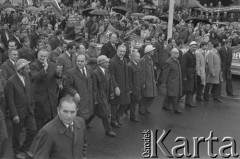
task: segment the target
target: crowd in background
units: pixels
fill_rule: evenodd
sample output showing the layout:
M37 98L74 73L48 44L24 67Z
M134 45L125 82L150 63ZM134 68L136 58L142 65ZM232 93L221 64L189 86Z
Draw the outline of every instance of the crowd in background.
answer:
M193 103L193 94L197 93L196 101L211 101L210 96L212 92L214 101L221 102L221 82L226 81L228 96L234 96L231 81L232 46L240 45L240 28L238 24L230 24L239 20L234 13L206 13L191 9L176 7L175 16L179 20L174 25L172 31L172 38L167 39L167 23L159 19L144 20L140 17L132 16L128 13L121 15L111 10L112 4L108 1L103 4L98 0L91 3L87 1L77 7L60 5L62 10L62 16L56 16L51 6L47 6L44 10L39 12L21 11L1 12L1 28L0 33L1 37L0 50L1 79L2 83L1 94L1 104L4 114L13 121L13 153L20 158L22 152L31 157L32 155L28 150L35 134L58 114L57 108L60 98L70 94L78 104L78 115L84 119L86 126L90 128L90 123L96 115L101 118L107 136L115 137L116 133L111 128L121 128L121 117L130 110L130 121L139 122L136 112L137 105L139 105L139 114L146 115L151 113L150 108L157 94L157 89L165 88L167 92L163 104L163 109L169 111L172 104L175 114L182 114L183 111L179 108L178 104L182 97L186 95L185 106L196 107ZM107 31L109 24L123 32L122 36L115 32L109 35L109 41L103 45L99 53L97 45L101 42L101 36ZM143 9L144 2L139 2L137 11L147 15L151 14L159 17L166 14L163 7L154 9ZM107 16L85 15L81 13L87 7L96 8L102 8L107 10L111 13ZM139 48L132 46L130 40L129 32L134 33L144 39L143 45ZM43 146L39 146L44 135L40 134L37 143L36 154L40 159L44 153ZM209 24L186 22L189 17L196 17L209 20ZM27 137L22 146L18 144L22 127L27 127ZM68 19L72 17L78 17L80 21L79 26L68 26ZM24 84L26 96L22 96L21 88L15 84L17 75ZM7 137L6 127L4 131L5 137L0 154L3 155ZM189 50L184 51L184 46L189 46ZM18 122L27 121L22 123L19 127ZM34 110L34 119L31 114ZM21 103L24 99L27 103ZM18 106L19 101L22 105Z

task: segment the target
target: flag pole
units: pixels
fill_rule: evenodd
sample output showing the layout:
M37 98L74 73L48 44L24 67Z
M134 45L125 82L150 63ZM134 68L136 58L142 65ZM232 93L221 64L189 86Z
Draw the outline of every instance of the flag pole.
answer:
M171 38L172 36L172 30L173 22L174 8L174 0L170 0L169 7L169 12L168 27L168 32L167 39Z

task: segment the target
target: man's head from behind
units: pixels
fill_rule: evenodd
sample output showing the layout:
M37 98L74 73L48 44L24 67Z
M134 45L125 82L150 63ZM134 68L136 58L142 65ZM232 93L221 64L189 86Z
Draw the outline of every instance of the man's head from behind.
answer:
M72 124L72 123L76 117L77 113L77 105L73 97L69 96L65 96L67 97L63 97L60 101L58 109L58 115L61 121L66 124Z

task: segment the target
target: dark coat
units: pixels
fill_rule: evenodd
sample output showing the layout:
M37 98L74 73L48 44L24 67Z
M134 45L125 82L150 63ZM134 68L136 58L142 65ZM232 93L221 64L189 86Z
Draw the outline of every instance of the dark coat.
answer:
M35 32L34 32L30 35L29 40L30 38L30 46L33 50L34 46L35 48L37 44L37 40L39 36L39 33Z
M219 52L221 59L221 66L222 70L229 69L231 68L232 60L232 55L233 57L232 53L232 49L230 48L227 49L227 51L225 46L223 47L219 50Z
M19 59L22 58L28 60L26 61L30 61L32 62L36 59L35 58L34 50L33 50L30 48L25 47L23 46L22 48L18 50L19 55Z
M18 49L22 48L23 44L22 46L21 39L19 37L17 40L17 38L14 34L10 40L17 42L16 43L17 49Z
M58 99L57 94L57 86L56 79L57 79L61 78L59 77L56 71L56 64L52 63L53 62L48 63L48 67L47 71L44 70L44 66L42 64L38 59L30 65L32 80L33 78L33 89L34 97L36 101L36 105L35 112L36 118L41 119L46 119L47 121L54 118L57 114Z
M142 84L142 97L155 97L157 94L157 90L156 83L154 75L153 61L152 61L151 57L149 57L146 55L144 55L141 59L139 63L139 64L141 68Z
M130 89L132 92L130 96L131 97L131 101L134 102L139 102L141 98L141 90L142 84L141 77L142 79L141 74L141 70L140 65L136 64L132 61L130 61L127 66L128 68L129 85Z
M182 62L182 78L188 80L183 81L183 91L192 92L194 92L196 89L196 55L194 54L189 50L183 55Z
M78 67L79 66L75 66L75 67L71 69L66 72L66 78L64 81L64 85L66 90L66 94L69 94L73 96L77 93L79 94L81 99L79 103L78 104L78 112L79 116L85 118L83 119L88 119L91 114L92 116L93 112L93 104L92 85L92 73L93 71L88 67L86 67L87 73L87 78L84 76Z
M111 100L111 104L118 104L122 105L129 104L130 102L130 91L129 84L128 71L127 62L125 58L124 61L124 65L123 63L117 55L115 55L110 61L109 66L109 70L112 77L113 78L114 88L119 87L120 91L121 91L120 96L117 96L115 95L113 100Z
M64 52L59 48L61 47L58 47L54 50L53 51L50 58L51 62L52 62L56 63L56 59Z
M86 141L85 128L85 124L83 119L79 117L76 117L73 123L74 127L74 136L69 132L67 128L59 118L60 117L56 117L56 118L45 125L39 132L36 139L35 155L34 156L35 159L82 159L86 152Z
M181 96L182 90L182 80L181 67L179 61L170 57L166 62L163 68L163 71L161 77L161 83L166 83L166 88L168 97L169 96Z
M63 41L56 36L52 37L49 41L49 45L50 44L52 50L55 50L59 45L60 47Z
M10 30L4 30L3 28L0 32L1 40L5 47L9 46L8 45L8 41L11 39L11 35L9 31ZM8 37L6 35L7 33Z
M117 47L117 44L115 49L109 41L108 43L107 43L102 46L100 55L104 55L108 57L109 58L113 58L117 53L117 49L116 51Z
M164 56L164 43L159 41L158 41L156 42L155 42L154 46L156 49L153 57L154 57L153 59L155 64L158 69L162 68L162 67L164 64L166 58L162 57Z
M105 75L100 68L101 67L98 67L94 70L93 75L93 99L94 103L97 102L98 102L98 104L95 108L95 114L99 116L100 118L104 118L109 117L110 113L111 113L111 109L109 104L110 100L110 95L113 96L114 94L114 90L112 80L109 72L106 68L105 73Z
M2 66L2 75L5 80L9 79L12 75L16 74L16 70L14 65L13 64L10 60L9 58L8 60L3 63Z
M28 110L34 115L34 110L32 102L32 91L30 78L27 75L25 78L25 87L23 84L21 80L18 76L19 75L15 74L7 80L5 90L4 88L5 93L6 105L8 106L11 118L12 119L17 116L21 117L20 118L20 119L24 119L27 114Z

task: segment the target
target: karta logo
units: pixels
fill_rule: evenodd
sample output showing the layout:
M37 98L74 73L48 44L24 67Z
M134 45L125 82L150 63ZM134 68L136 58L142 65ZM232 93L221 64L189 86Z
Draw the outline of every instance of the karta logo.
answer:
M174 141L177 144L170 149L165 146L164 141L168 136L170 134L171 130L165 131L165 129L159 137L157 129L154 133L152 130L144 130L143 133L143 138L144 144L142 156L145 158L158 158L158 149L165 156L169 158L181 158L185 157L190 158L200 158L199 151L199 147L200 143L205 144L206 146L207 153L210 158L215 158L219 157L224 158L236 158L240 155L236 152L236 140L231 137L223 137L222 140L219 140L218 137L214 137L212 131L210 131L209 135L207 138L203 137L192 137L192 139L188 139L185 137L179 136L181 137L176 137ZM216 150L214 147L214 142L221 142L223 146L222 146L217 149L218 153L213 152L213 148ZM193 140L193 145L189 144L189 140ZM191 146L192 146L193 153L189 150Z

